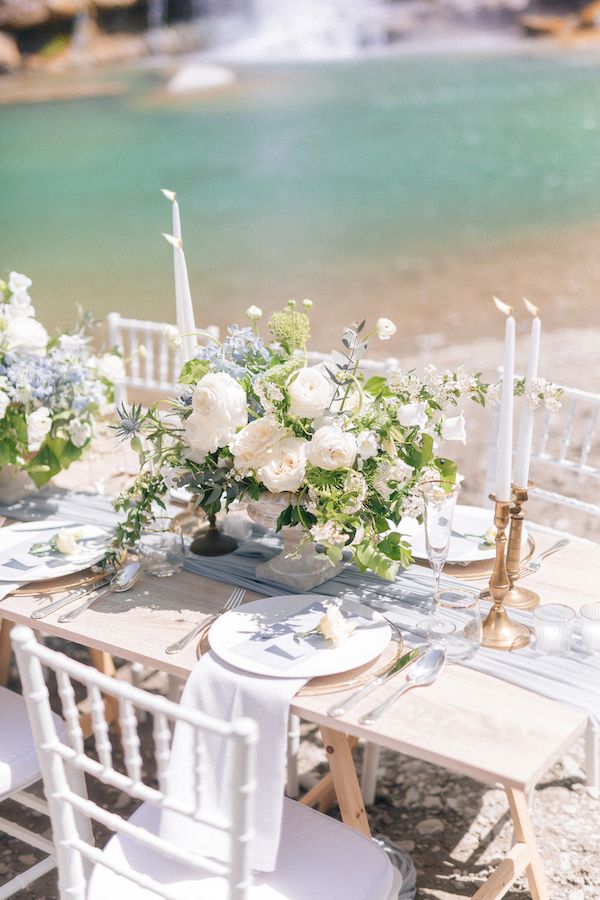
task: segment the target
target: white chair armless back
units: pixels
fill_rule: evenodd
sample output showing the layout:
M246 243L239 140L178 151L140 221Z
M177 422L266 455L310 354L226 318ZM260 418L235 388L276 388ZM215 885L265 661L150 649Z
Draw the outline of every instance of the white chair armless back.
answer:
M22 626L13 628L12 640L48 799L56 849L61 897L71 900L85 900L91 867L97 863L164 898L173 897L169 890L148 875L126 868L121 870L89 840L90 831L81 826L93 819L117 834L126 835L150 851L193 868L199 876L218 875L228 884L230 900L245 900L250 885L249 846L257 728L253 721L241 718L228 723L185 709L170 701L104 675L38 643L32 631ZM170 809L228 835L230 849L229 860L221 861L202 855L202 848L192 854L90 800L72 788L73 780L67 777L69 767L133 797L162 809ZM208 812L203 801L203 782L212 775L202 769L204 740L215 733L230 741L233 756L230 815ZM171 725L181 721L194 729L198 760L194 770L195 790L184 804L169 796L167 770L171 741ZM158 787L144 782L136 709L153 717L153 741ZM118 701L124 772L115 767L104 707L103 694ZM86 748L80 725L73 681L84 689L89 699L96 759ZM52 715L42 664L55 672L67 737L59 738Z

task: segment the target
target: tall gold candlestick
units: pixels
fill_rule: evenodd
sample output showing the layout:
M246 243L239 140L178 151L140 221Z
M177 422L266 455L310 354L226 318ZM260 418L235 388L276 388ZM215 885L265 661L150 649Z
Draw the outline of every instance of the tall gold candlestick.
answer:
M521 568L522 540L524 519L526 514L523 507L528 498L528 488L532 485L531 481L527 488L513 486L513 505L510 509L510 529L508 541L507 560L507 570L510 583L510 587L504 599L504 605L509 608L524 610L531 610L537 607L540 602L539 595L535 592L517 585Z
M493 604L483 624L482 633L482 646L500 650L511 650L524 648L529 643L530 637L529 629L525 626L511 621L504 607L504 599L510 587L510 583L506 563L506 547L507 543L506 530L509 523L510 503L506 501L495 501L495 510L494 521L496 528L496 552L493 572L489 584L490 592L493 599Z

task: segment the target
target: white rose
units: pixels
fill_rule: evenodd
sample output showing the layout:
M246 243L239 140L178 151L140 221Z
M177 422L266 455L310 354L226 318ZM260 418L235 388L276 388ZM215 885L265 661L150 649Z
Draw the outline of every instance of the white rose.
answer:
M19 348L32 351L44 350L48 342L48 335L44 327L37 320L27 317L10 317L7 322L4 334L7 340L9 349Z
M281 440L273 448L270 454L268 463L258 469L257 476L271 493L289 492L296 492L300 487L304 479L306 466L306 441L300 438L289 437Z
M405 427L409 427L418 426L420 429L426 426L428 420L426 411L427 405L426 401L402 405L398 410L398 419L401 425Z
M353 434L343 431L335 425L327 425L318 429L313 436L308 449L308 459L315 466L328 470L335 470L341 468L348 468L352 466L356 458L357 452L357 442Z
M194 449L206 452L214 452L220 447L224 447L234 436L237 430L247 424L248 414L246 394L242 387L228 373L208 373L197 383L192 395L192 415L186 420L185 429L186 440Z
M466 436L465 420L462 413L456 417L448 418L443 422L441 432L441 437L446 440L455 440L460 441L464 444L466 441Z
M38 450L41 444L51 428L52 422L49 410L45 407L41 407L34 412L28 415L26 421L27 425L28 443L28 449L33 452Z
M6 392L0 389L0 419L3 419L6 413L6 411L10 402L10 399Z
M25 275L14 271L9 274L8 286L11 293L16 294L27 292L32 283L31 279Z
M24 292L22 293L14 294L11 298L6 311L9 317L35 317L35 310L31 302L31 299L28 293Z
M362 431L357 437L357 443L358 453L363 460L369 459L376 455L378 451L378 444L375 435L369 431Z
M78 419L73 419L68 426L68 433L71 441L76 447L80 448L84 446L92 436L92 429L88 423L82 422Z
M234 457L236 470L243 471L258 468L266 463L268 454L274 443L286 434L277 427L276 421L268 417L262 417L247 424L237 433L229 445Z
M314 418L322 414L329 405L332 397L332 383L317 367L302 368L293 376L288 385L288 391L290 398L289 413L300 418Z
M246 311L246 316L252 321L256 321L260 319L263 314L261 309L255 305L251 305Z
M69 555L76 553L78 549L78 543L79 531L75 531L70 529L61 529L54 538L54 543L58 552L62 554Z
M108 381L114 384L123 381L125 377L125 368L123 360L120 356L109 353L101 355L97 363L97 370L99 377Z
M376 329L377 335L380 340L389 340L396 332L396 326L390 319L384 318L379 318L376 323Z

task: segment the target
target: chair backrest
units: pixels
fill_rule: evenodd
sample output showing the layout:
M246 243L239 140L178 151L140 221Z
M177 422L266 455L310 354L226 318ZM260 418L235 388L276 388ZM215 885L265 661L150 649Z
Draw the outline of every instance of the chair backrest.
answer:
M228 886L230 900L246 900L250 882L249 843L257 729L254 721L240 717L229 724L189 709L110 677L39 644L31 630L21 625L13 629L12 640L50 809L62 898L85 900L90 871L94 864L104 865L138 885L166 898L175 897L175 892L148 875L128 869L120 869L89 841L89 819L130 838L143 848L197 870L199 878L219 875ZM230 851L225 861L189 852L88 799L73 789L73 770L163 810L172 810L197 823L203 823L226 837ZM203 789L212 775L204 770L204 743L216 734L227 741L233 760L227 807L231 813L208 811L204 802ZM168 771L172 723L184 723L194 729L194 770L189 776L194 787L185 803L169 794ZM152 739L156 768L157 787L144 782L137 709L153 717ZM123 765L115 763L107 724L103 697L114 698L118 703ZM61 739L55 729L42 664L55 672L67 735ZM95 746L87 751L79 720L74 683L88 695Z
M119 350L123 358L126 373L124 380L115 386L115 400L118 405L127 401L127 388L154 392L161 395L177 393L177 382L182 363L181 349L176 342L178 332L175 326L168 323L125 318L115 311L107 315L109 343ZM201 329L207 334L218 338L219 330L215 325Z
M385 376L392 370L396 370L400 368L400 361L394 357L389 357L383 360L366 358L360 360L361 369L367 377L378 375ZM308 361L313 365L323 362L331 362L331 354L314 351L308 351Z
M600 504L591 502L583 498L566 494L559 490L560 484L553 489L552 481L568 472L574 473L577 493L586 494L600 477L600 445L595 439L595 432L600 416L600 395L560 385L563 392L561 399L561 409L554 411L544 409L537 412L532 450L532 481L537 482L530 492L532 496L585 513L600 516ZM495 405L492 412L492 423L486 480L486 497L493 487L499 414L499 406Z

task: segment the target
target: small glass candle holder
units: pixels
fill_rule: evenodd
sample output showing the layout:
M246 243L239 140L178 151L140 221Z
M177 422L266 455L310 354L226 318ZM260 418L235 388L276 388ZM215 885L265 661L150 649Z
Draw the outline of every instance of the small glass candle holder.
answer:
M154 517L140 532L139 549L142 567L146 573L160 577L166 577L174 574L183 567L183 539L180 525L170 517Z
M575 617L575 611L566 605L560 604L547 604L533 610L535 639L537 652L553 655L563 655L569 652L570 646L572 624Z
M424 624L429 642L444 646L447 658L451 660L464 660L472 658L479 648L481 643L482 625L479 604L479 598L476 594L463 591L445 590L438 596L434 610L429 618Z
M591 654L600 654L600 601L582 606L579 611L581 622L581 630L584 650Z

